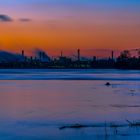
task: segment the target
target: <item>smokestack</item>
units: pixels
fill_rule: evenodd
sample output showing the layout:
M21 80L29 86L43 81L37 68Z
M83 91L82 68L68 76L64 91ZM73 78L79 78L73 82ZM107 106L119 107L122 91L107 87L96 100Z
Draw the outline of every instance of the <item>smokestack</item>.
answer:
M24 50L22 50L22 55L24 58Z
M77 52L78 61L80 61L80 49L78 49Z
M112 60L114 60L114 50L113 52L112 50L111 55Z

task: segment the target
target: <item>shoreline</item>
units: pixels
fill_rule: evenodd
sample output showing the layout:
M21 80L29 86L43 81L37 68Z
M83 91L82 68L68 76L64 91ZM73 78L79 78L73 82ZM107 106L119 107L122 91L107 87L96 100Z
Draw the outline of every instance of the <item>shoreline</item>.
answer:
M44 70L42 69L47 70L52 70L50 69L54 70L56 69L57 70L140 70L140 69L125 68L52 68L54 67L47 68L43 68L39 67L35 68L29 67L31 68L27 67L23 68L19 67L14 67L16 68L0 68L0 70L6 69L6 70L10 69L8 70L12 69L11 70L21 69L25 70L23 69L32 70L36 70L37 69Z

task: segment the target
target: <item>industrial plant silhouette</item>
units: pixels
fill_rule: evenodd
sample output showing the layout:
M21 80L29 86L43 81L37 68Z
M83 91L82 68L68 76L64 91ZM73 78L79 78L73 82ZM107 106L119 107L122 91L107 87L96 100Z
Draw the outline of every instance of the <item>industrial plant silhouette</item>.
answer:
M137 57L135 56L132 57L130 52L131 51L127 50L122 51L118 57L114 57L114 51L111 51L110 53L110 57L106 58L98 58L95 56L94 55L92 59L82 59L81 53L81 49L77 49L77 54L75 59L70 58L72 57L63 56L63 52L61 50L60 56L56 58L51 58L47 55L45 51L38 50L35 56L31 56L29 57L25 55L25 51L23 49L20 54L16 54L5 51L0 51L0 68L2 69L6 68L10 69L19 68L24 69L28 68L35 69L46 68L55 69L89 69L93 68L98 69L96 68L105 69L140 69L140 51L139 49L135 50L137 51Z

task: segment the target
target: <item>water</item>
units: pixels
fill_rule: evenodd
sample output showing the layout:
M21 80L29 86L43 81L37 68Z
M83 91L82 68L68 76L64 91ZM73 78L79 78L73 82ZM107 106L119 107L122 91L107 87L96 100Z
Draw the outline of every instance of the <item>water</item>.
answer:
M131 139L140 140L140 127L130 127L128 122L125 120L140 122L140 71L122 70L20 70L16 70L0 70L0 136L0 140L61 140L89 140L93 139L98 140L103 140L105 139L110 140L114 139L116 140ZM70 128L58 129L63 126L69 126L79 124L87 126L98 126L96 127L85 127L78 129ZM110 124L122 125L124 127L113 128L115 127L109 127ZM112 86L105 86L105 82L110 82Z
M32 70L24 69L10 69L12 70L6 69L0 69L0 80L113 80L130 81L140 81L140 71L138 70L109 70L105 69L103 70L99 69L93 70L86 69L88 70L74 70L76 69L69 70L65 69L60 70L56 69L51 69L47 70L43 69L30 69Z

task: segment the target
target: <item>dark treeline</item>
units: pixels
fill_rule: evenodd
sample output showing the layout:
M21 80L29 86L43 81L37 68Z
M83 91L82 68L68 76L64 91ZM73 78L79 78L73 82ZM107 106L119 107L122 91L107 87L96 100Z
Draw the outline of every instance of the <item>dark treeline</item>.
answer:
M25 68L36 69L44 68L57 69L93 69L91 68L98 69L140 69L140 51L138 51L138 53L137 57L131 55L130 51L126 50L120 53L120 54L116 59L114 56L114 52L112 51L110 57L105 59L97 59L95 55L92 59L83 59L80 54L80 50L78 48L76 58L74 59L64 56L63 56L62 52L61 55L59 57L52 59L44 52L43 51L39 51L37 54L37 56L31 57L33 56L29 57L25 56L24 52L23 50L21 54L14 54L2 51L0 53L0 68L13 69L18 68L27 69Z

